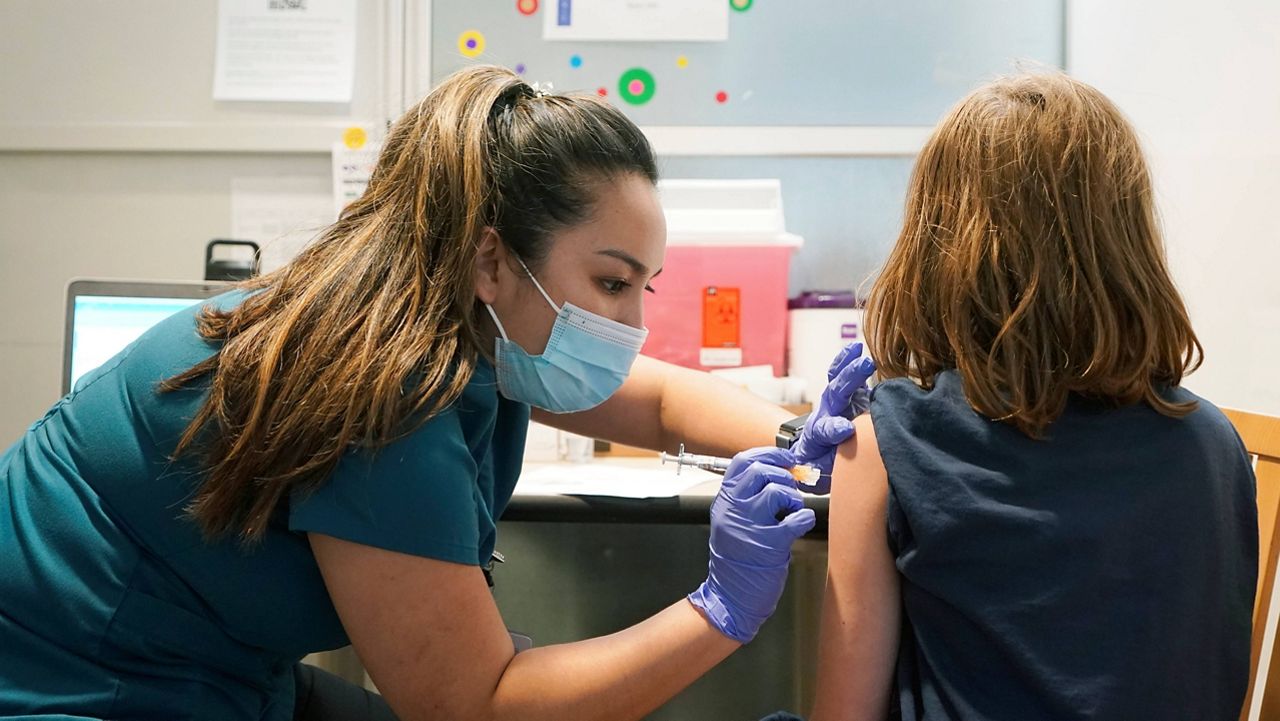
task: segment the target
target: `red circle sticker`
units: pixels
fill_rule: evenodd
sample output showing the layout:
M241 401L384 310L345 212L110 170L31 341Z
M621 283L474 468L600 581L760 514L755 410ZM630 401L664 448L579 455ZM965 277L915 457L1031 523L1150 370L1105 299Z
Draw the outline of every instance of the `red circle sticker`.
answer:
M726 103L729 98L728 94L724 91L720 91L716 93L715 98L718 103Z
M538 0L517 0L516 5L519 12L527 16L532 15L536 13L539 5Z

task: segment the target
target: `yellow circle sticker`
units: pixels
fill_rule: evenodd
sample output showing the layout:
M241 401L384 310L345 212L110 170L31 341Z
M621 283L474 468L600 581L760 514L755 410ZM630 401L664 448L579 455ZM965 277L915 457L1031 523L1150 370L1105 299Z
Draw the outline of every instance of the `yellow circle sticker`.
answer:
M683 55L677 57L676 61L676 65L680 68L686 68L689 62L687 57Z
M467 30L460 34L458 40L458 49L461 54L466 57L473 58L483 54L485 47L485 39L483 34L475 30Z
M367 140L367 134L363 128L353 126L348 128L343 132L342 139L345 145L348 149L355 150L364 146Z

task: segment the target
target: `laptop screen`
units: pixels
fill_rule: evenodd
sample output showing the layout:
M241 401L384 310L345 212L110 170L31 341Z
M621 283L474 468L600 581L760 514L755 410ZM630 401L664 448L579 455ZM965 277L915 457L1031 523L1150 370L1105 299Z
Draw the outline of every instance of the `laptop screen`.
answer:
M68 291L67 306L67 324L64 353L63 392L68 392L83 375L104 363L158 322L223 290L218 284L202 283L137 283L102 281L74 281Z

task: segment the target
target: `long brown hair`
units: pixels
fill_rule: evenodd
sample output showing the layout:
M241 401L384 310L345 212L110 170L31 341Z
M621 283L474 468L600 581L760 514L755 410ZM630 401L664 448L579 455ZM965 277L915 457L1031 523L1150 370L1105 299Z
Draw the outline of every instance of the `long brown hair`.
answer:
M472 377L481 342L474 286L475 251L485 227L494 227L508 248L536 270L549 248L549 233L589 217L600 182L629 172L657 181L653 153L641 132L618 110L591 95L552 95L537 92L508 69L478 65L451 75L391 128L366 192L289 265L243 285L251 294L232 310L203 309L197 317L198 333L218 346L213 356L160 385L162 393L196 386L208 394L174 450L174 458L200 446L205 474L187 510L209 538L235 531L245 543L260 539L273 512L290 491L322 483L344 454L356 447L376 448L405 434L454 402Z
M971 406L985 416L1010 422L1031 437L1040 437L1074 392L1121 406L1143 401L1165 416L1182 416L1196 407L1169 401L1160 393L1198 366L1203 352L1168 270L1153 202L1151 180L1136 135L1117 108L1097 90L1060 73L1041 72L1000 79L971 93L949 112L920 152L910 184L902 232L870 295L867 315L869 346L884 377L909 377L928 389L940 371L957 370Z

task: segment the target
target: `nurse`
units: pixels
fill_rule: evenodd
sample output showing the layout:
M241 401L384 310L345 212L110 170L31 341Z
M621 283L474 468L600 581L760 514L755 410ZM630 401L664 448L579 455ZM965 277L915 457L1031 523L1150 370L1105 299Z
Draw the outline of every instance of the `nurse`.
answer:
M560 428L650 448L690 447L721 454L771 443L787 413L707 376L636 356L644 340L642 298L663 262L665 230L651 149L635 126L604 101L539 93L504 69L477 66L450 77L393 126L366 193L291 264L193 310L170 317L82 381L0 458L0 718L153 719L621 719L642 717L752 638L774 608L785 583L791 543L815 522L783 468L801 459L829 466L834 446L853 432L841 414L872 368L849 357L836 365L828 399L802 435L798 452L764 449L738 454L712 507L709 573L702 586L653 617L608 637L516 653L485 581L496 525L517 481L529 416ZM297 663L303 654L353 644L386 701Z

